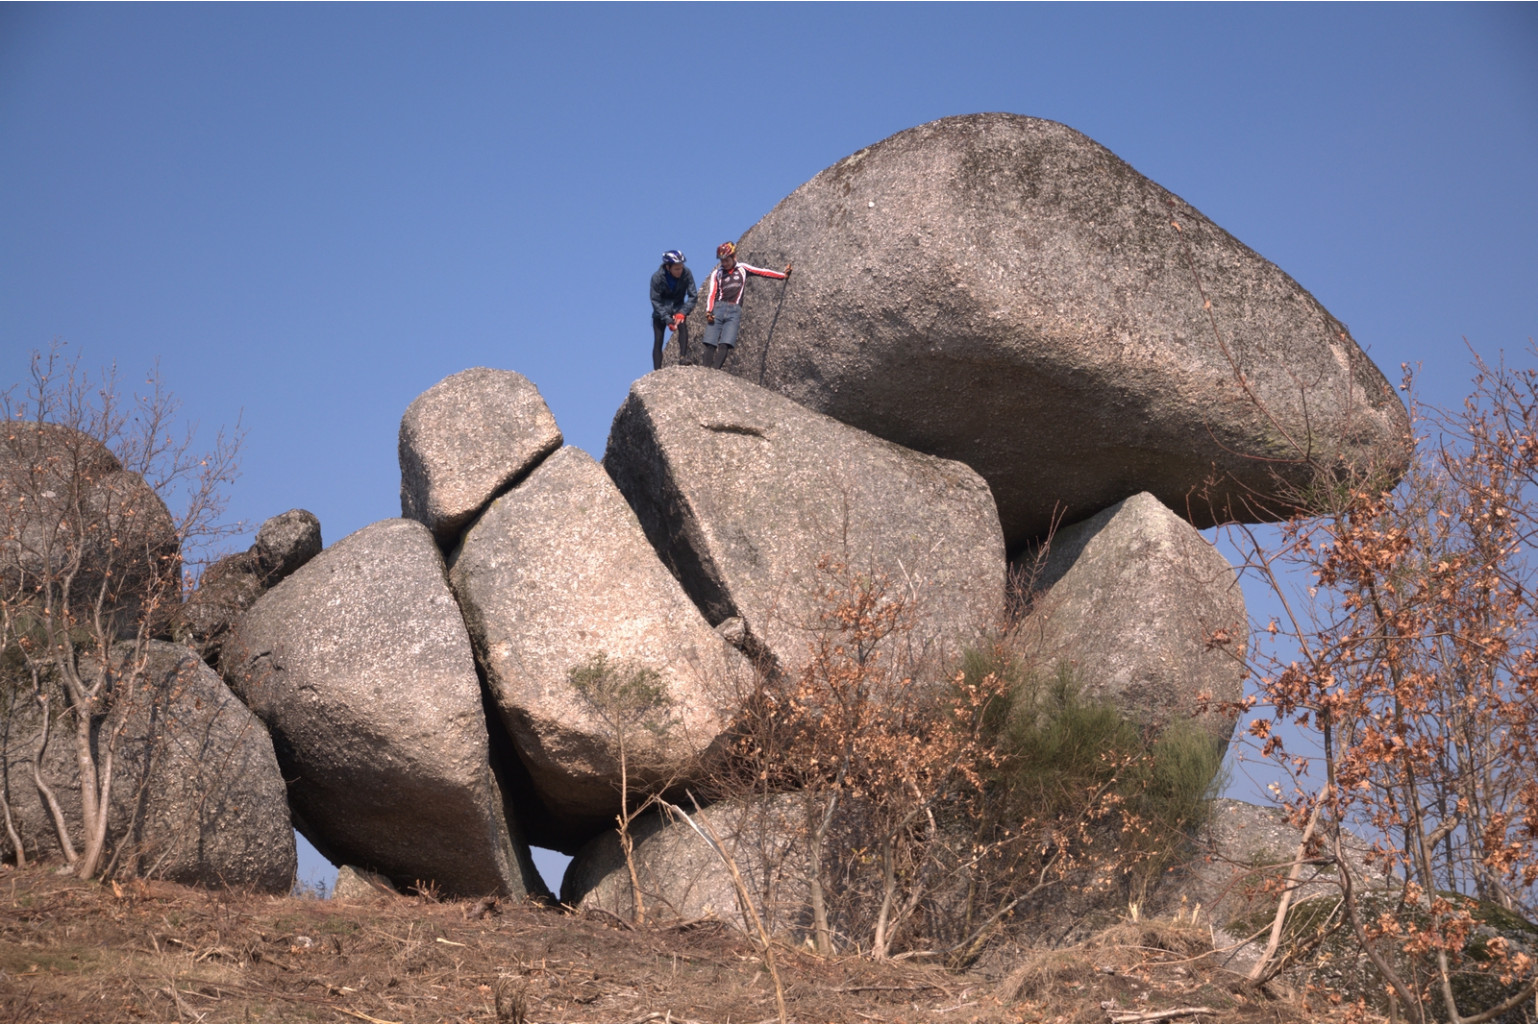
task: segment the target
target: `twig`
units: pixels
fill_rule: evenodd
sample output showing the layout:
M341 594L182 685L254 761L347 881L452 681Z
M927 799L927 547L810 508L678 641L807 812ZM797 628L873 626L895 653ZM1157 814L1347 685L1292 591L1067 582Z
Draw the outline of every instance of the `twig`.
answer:
M616 914L604 908L595 906L586 908L582 912L584 916L589 917L606 919L626 931L636 931L635 927L631 922L627 921Z
M788 1024L788 1015L783 988L775 960L772 940L754 904L734 858L725 849L718 835L695 801L695 806L698 822L679 807L659 798L658 803L668 813L680 817L711 847L727 868L743 908L757 931L768 970L774 984L779 1024Z
M1142 1013L1132 1011L1108 1011L1111 1021L1115 1024L1146 1024L1185 1016L1204 1015L1216 1015L1216 1011L1206 1007L1185 1007L1168 1010Z
M400 1024L400 1022L395 1022L382 1020L357 1011L341 1007L335 1007L338 1011L365 1021L369 1022L369 1024Z
M207 1013L199 1013L188 1007L177 990L173 980L167 987L161 990L170 995L177 1009L179 1019L189 1017L199 1024L205 1019Z

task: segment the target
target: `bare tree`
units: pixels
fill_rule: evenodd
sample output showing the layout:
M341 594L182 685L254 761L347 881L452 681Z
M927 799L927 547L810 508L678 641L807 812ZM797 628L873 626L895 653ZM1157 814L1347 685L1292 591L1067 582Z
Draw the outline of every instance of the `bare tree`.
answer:
M612 661L601 651L569 672L569 681L590 712L603 723L615 745L619 764L620 809L616 816L617 833L630 878L635 923L645 924L645 906L635 862L631 826L634 819L656 804L666 785L654 786L636 801L634 778L639 753L646 748L645 737L660 738L673 727L672 699L657 670L621 661Z
M60 852L75 875L89 878L104 870L113 780L120 742L132 712L159 699L148 664L151 641L160 636L206 550L231 529L219 525L224 509L222 490L235 476L239 438L220 434L209 452L194 451L191 431L176 431L178 405L151 373L142 392L125 399L112 369L93 379L57 345L33 356L30 381L0 394L0 708L5 775L0 791L9 842L19 863L25 860L27 843L12 805L24 786L35 792Z
M1337 869L1345 924L1410 1019L1472 1022L1494 1019L1538 992L1538 974L1529 955L1498 940L1483 944L1478 959L1467 955L1479 921L1477 900L1538 919L1538 642L1538 570L1529 553L1538 525L1538 371L1488 365L1477 359L1472 392L1460 411L1427 410L1415 404L1408 372L1405 383L1416 428L1428 432L1405 479L1394 490L1329 474L1309 500L1324 512L1287 521L1278 546L1253 529L1235 529L1249 566L1275 591L1281 612L1261 630L1274 644L1254 662L1261 713L1248 732L1297 782L1286 802L1296 822L1318 830L1322 848L1298 854L1331 859ZM1372 865L1400 881L1394 908L1381 909L1343 851L1344 837L1352 827L1376 839ZM1475 975L1498 980L1499 997L1470 997L1465 986ZM1299 730L1319 751L1285 748Z
M763 798L778 793L794 793L802 811L799 832L813 940L823 955L853 944L887 957L910 937L926 900L965 866L972 836L946 821L980 798L992 753L983 735L986 705L1000 698L1001 683L993 675L974 680L914 661L908 637L913 627L912 597L877 572L858 572L839 559L821 558L820 614L806 667L795 679L763 674L741 720L735 758L738 780L734 793Z

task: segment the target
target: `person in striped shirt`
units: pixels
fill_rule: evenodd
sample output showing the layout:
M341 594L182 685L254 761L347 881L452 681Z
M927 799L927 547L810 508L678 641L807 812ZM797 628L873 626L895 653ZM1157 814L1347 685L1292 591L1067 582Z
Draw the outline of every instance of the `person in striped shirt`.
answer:
M708 278L706 312L707 325L703 341L705 348L704 365L719 369L735 345L740 326L741 308L748 276L753 275L783 280L789 277L793 267L787 263L783 273L737 262L735 243L728 241L718 246L717 255L720 262Z

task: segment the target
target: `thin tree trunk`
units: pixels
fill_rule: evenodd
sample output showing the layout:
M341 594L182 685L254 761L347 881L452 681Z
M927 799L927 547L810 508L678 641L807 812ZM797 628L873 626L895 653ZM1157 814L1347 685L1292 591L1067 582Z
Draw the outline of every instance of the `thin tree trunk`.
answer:
M631 817L628 805L628 769L625 743L622 736L618 742L620 759L621 781L621 809L617 818L619 837L631 884L633 912L637 925L644 925L645 921L644 901L633 856L633 842L629 829Z
M823 856L824 846L838 802L838 789L832 788L819 822L815 827L810 838L809 848L809 891L812 907L815 941L818 954L825 956L831 956L833 951L823 883Z
M892 904L894 900L896 884L895 877L895 860L891 840L882 844L881 856L882 874L882 897L874 930L872 952L873 957L877 959L886 959L888 955L888 939L887 928Z
M22 840L15 827L12 812L9 801L6 797L3 786L0 786L0 811L3 811L7 836L15 853L16 867L24 869L27 865L27 860Z
M44 776L42 763L51 728L52 721L49 711L49 700L41 695L37 700L42 708L43 722L40 739L32 759L32 771L34 784L53 821L56 834L67 864L74 865L79 857L70 837L68 824L61 806Z
M1280 944L1286 919L1306 855L1307 848L1317 824L1323 804L1323 796L1316 803L1299 841L1271 927L1267 946L1259 959L1253 966L1248 975L1248 981L1259 983L1270 976L1266 970L1275 956Z

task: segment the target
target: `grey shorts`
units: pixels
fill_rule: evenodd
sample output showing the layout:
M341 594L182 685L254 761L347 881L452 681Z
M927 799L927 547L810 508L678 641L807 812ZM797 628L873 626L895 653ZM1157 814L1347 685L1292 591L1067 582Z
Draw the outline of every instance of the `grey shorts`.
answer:
M739 333L741 313L741 304L717 304L714 310L714 323L707 325L702 342L708 346L719 346L734 347Z

